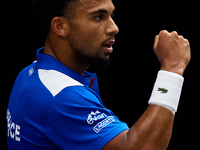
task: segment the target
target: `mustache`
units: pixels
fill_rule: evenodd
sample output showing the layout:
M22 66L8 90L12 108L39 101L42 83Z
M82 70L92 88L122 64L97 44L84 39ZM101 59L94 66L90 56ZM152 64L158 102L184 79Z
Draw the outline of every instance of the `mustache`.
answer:
M115 42L115 37L110 37L112 38L109 38L103 41L102 44L103 45L104 45L109 42L111 41Z

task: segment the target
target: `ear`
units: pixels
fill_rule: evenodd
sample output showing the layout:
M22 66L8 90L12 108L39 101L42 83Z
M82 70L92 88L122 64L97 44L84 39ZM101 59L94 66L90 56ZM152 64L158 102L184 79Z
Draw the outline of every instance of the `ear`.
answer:
M68 20L66 18L62 17L54 17L51 22L51 27L56 34L60 36L65 37L67 35L68 31L69 23L68 25Z

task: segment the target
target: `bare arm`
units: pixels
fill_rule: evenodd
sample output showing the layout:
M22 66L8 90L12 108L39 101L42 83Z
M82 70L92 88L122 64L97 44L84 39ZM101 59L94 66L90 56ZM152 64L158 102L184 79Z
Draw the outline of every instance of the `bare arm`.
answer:
M171 112L161 106L155 105L150 105L147 109L139 119L130 129L125 131L121 133L106 145L103 150L144 150L155 150L157 149L162 150L167 149L168 144L171 137L172 129L174 118L174 117Z
M157 105L150 105L139 119L130 129L125 131L121 133L108 143L102 150L113 150L111 149L118 150L166 150L168 146L171 137L173 124L174 120L174 115L167 109L161 106ZM160 34L155 37L154 50L161 64L161 70L163 70L179 74L179 75L183 75L183 73L190 60L190 51L189 42L181 36L180 36L175 32L169 33L166 31L161 31Z

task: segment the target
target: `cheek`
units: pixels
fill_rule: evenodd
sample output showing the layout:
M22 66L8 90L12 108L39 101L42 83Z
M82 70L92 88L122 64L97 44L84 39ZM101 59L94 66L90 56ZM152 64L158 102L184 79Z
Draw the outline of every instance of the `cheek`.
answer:
M101 47L102 41L101 36L99 36L98 32L94 31L96 30L91 30L91 28L77 28L73 30L72 30L69 35L70 41L71 46L77 50L81 51L85 53L92 54L96 53Z

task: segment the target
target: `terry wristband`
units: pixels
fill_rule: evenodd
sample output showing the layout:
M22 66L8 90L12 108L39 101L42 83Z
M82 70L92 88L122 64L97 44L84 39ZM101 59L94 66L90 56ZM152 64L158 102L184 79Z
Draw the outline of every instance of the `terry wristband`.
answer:
M175 73L170 72L161 70L158 73L157 77L150 99L148 103L150 104L154 104L162 106L166 108L171 111L174 114L174 116L177 111L178 106L182 88L183 83L184 79L183 77Z

